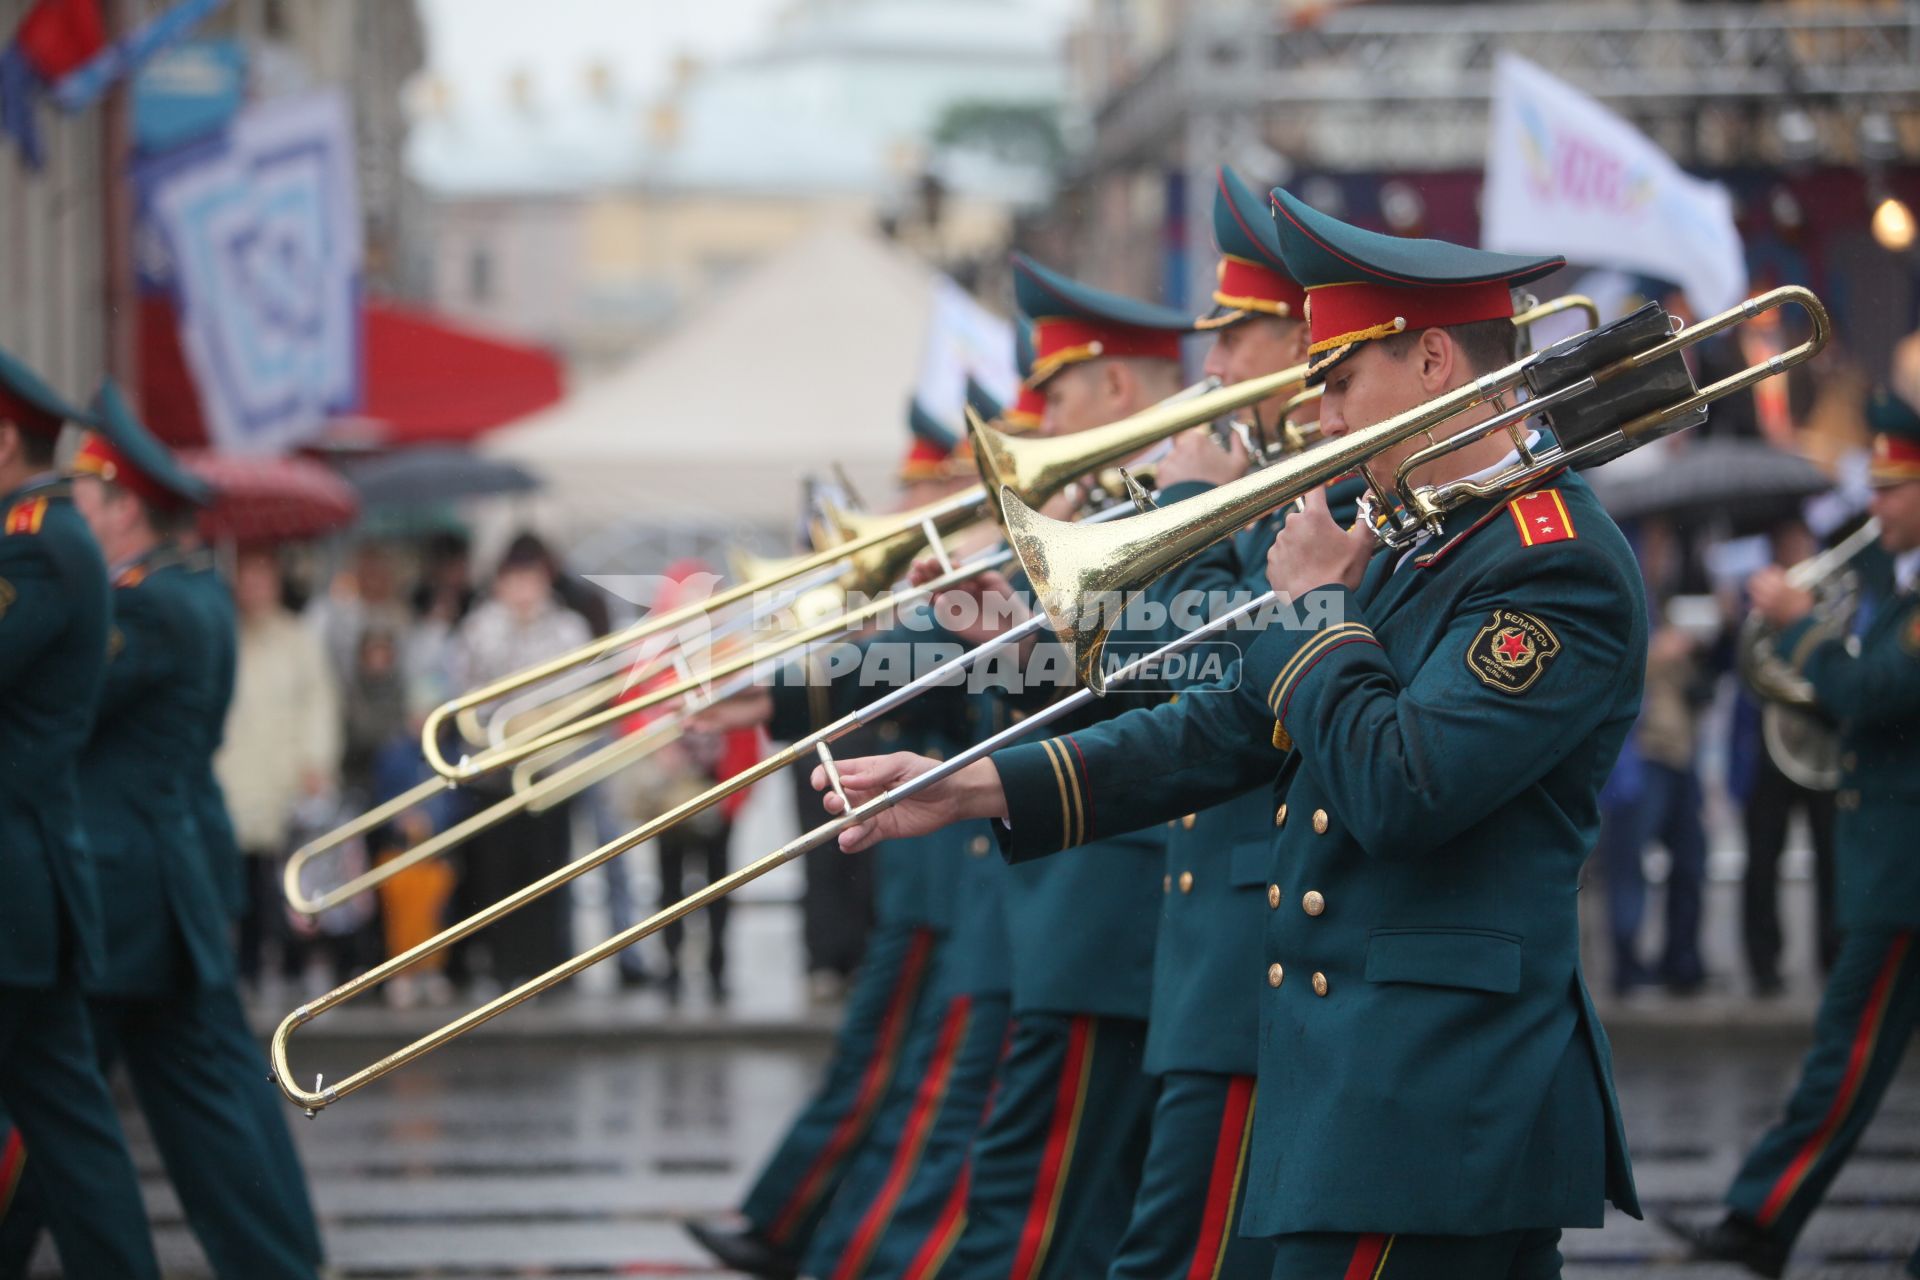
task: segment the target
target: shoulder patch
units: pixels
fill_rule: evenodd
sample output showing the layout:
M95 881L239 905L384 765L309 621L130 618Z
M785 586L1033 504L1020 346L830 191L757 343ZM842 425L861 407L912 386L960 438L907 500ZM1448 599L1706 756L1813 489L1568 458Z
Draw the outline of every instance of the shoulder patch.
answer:
M1550 488L1521 495L1510 501L1507 508L1512 518L1522 544L1528 547L1545 543L1576 539L1578 535L1566 506L1558 490Z
M1562 648L1561 643L1550 627L1532 614L1496 608L1487 624L1478 631L1469 645L1465 660L1468 670L1483 683L1503 693L1518 694L1531 687Z
M50 502L44 495L25 499L14 504L8 511L4 525L6 534L36 534L40 532Z

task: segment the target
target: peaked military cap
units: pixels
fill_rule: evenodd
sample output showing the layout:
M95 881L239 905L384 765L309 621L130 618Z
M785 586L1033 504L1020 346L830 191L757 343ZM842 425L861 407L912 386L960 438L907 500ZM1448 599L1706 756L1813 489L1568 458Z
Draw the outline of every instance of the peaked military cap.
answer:
M23 431L51 439L58 437L65 422L72 421L80 425L91 425L88 416L67 402L23 362L4 350L0 350L0 422L12 422Z
M170 451L138 421L113 380L107 379L94 401L93 429L71 464L75 474L90 474L129 490L157 509L169 511L206 504L213 494L206 482L184 468Z
M1305 292L1287 271L1272 213L1260 197L1229 168L1223 165L1218 174L1213 207L1214 238L1221 255L1217 268L1217 284L1212 296L1216 306L1212 313L1195 321L1195 327L1204 330L1223 328L1257 313L1281 317L1299 318L1304 310Z
M1920 479L1920 413L1902 397L1883 387L1869 401L1867 413L1868 424L1873 434L1869 479L1876 485L1892 485Z
M1036 355L1031 321L1021 314L1014 318L1016 368L1021 380L1015 403L1003 409L998 421L1002 430L1018 434L1036 432L1043 424L1046 397L1031 380Z
M966 384L966 400L969 407L985 422L991 422L1002 417L1004 410L1002 402L987 388L975 378L969 375Z
M907 423L911 438L909 448L900 466L899 479L903 484L945 479L950 475L949 464L958 440L954 432L941 423L915 398L909 401Z
M1306 290L1310 330L1309 377L1315 380L1362 342L1401 333L1513 316L1512 289L1563 267L1564 257L1530 257L1489 252L1438 240L1402 238L1358 228L1315 210L1281 188L1272 192L1274 219L1285 265Z
M1032 318L1035 358L1027 382L1037 388L1067 365L1103 357L1145 357L1178 360L1180 337L1193 329L1191 318L1172 309L1098 289L1041 266L1020 253L1013 257L1017 309Z

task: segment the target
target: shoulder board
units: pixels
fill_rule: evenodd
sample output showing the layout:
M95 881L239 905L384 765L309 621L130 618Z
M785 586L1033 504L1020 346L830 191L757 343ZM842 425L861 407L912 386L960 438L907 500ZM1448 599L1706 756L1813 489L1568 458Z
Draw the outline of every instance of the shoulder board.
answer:
M115 589L137 587L146 579L150 571L150 566L144 563L137 563L126 568L119 573L114 580L113 585Z
M18 501L9 509L5 518L4 527L6 535L23 534L32 535L40 532L50 502L46 496L35 496Z
M1523 546L1534 546L1554 542L1577 539L1578 535L1566 505L1558 489L1550 488L1520 495L1509 502L1507 508Z

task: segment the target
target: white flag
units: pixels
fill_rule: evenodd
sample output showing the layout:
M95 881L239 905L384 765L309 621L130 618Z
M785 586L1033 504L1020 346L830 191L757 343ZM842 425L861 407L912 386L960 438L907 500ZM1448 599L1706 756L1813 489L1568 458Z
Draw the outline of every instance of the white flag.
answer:
M1678 282L1696 313L1704 316L1734 306L1747 296L1749 279L1728 193L1721 185L1692 177L1634 127L1591 98L1519 56L1503 53L1497 61L1485 181L1482 244L1491 251L1563 255L1573 262L1632 271Z
M969 375L1002 404L1011 403L1019 383L1014 364L1014 337L1011 323L987 310L955 282L943 275L936 282L925 347L914 397L929 415L959 433L964 431L963 409L966 402L966 383Z

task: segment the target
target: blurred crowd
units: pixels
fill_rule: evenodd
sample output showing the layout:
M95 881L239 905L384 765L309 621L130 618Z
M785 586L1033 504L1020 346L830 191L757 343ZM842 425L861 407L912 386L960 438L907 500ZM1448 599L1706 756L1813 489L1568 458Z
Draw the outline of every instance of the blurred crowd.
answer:
M288 910L281 883L292 851L432 779L419 743L427 712L450 697L579 647L609 628L603 597L563 571L551 550L532 534L520 534L482 582L464 538L443 534L419 545L367 543L305 601L288 564L272 549L243 549L233 572L240 633L236 694L218 767L248 866L249 901L239 940L241 978L252 990L286 984L314 993L343 981L559 867L580 848L602 844L713 782L737 752L722 738L689 733L648 756L649 768L633 769L535 813L532 806L473 832L448 858L429 858L312 919ZM462 991L481 997L538 975L574 953L572 901L564 887L415 967L383 987L390 1004L439 1003ZM362 836L336 843L303 865L301 883L314 896L481 814L512 794L502 771L427 797ZM653 877L622 857L598 872L615 929L643 915L637 891L657 886L662 902L679 898L690 874L704 881L724 874L734 807L718 807L656 844ZM681 994L682 929L663 930L664 966L649 967L636 947L621 955L622 986L658 985L673 1000ZM714 998L726 999L725 912L706 915L706 970ZM637 731L639 723L624 723L612 735Z
M1763 738L1763 703L1739 676L1741 638L1749 613L1743 583L1763 565L1793 566L1858 526L1865 517L1867 446L1863 384L1842 355L1832 355L1715 404L1704 427L1667 441L1619 487L1646 483L1658 470L1690 475L1689 453L1734 441L1752 453L1767 448L1813 458L1837 479L1833 489L1810 497L1766 491L1766 480L1694 474L1677 504L1622 522L1640 560L1653 626L1642 714L1602 794L1603 828L1589 871L1605 892L1609 970L1602 976L1617 997L1650 987L1688 998L1717 983L1769 999L1783 992L1788 900L1782 889L1790 849L1803 850L1812 906L1811 956L1823 975L1839 945L1833 910L1834 792L1801 785L1784 773ZM1742 848L1737 929L1742 972L1711 975L1704 957L1714 830L1729 833ZM1703 344L1688 357L1698 384L1725 377L1800 340L1773 321ZM1657 919L1648 910L1650 881L1661 886ZM1662 303L1686 318L1685 299L1673 292Z

